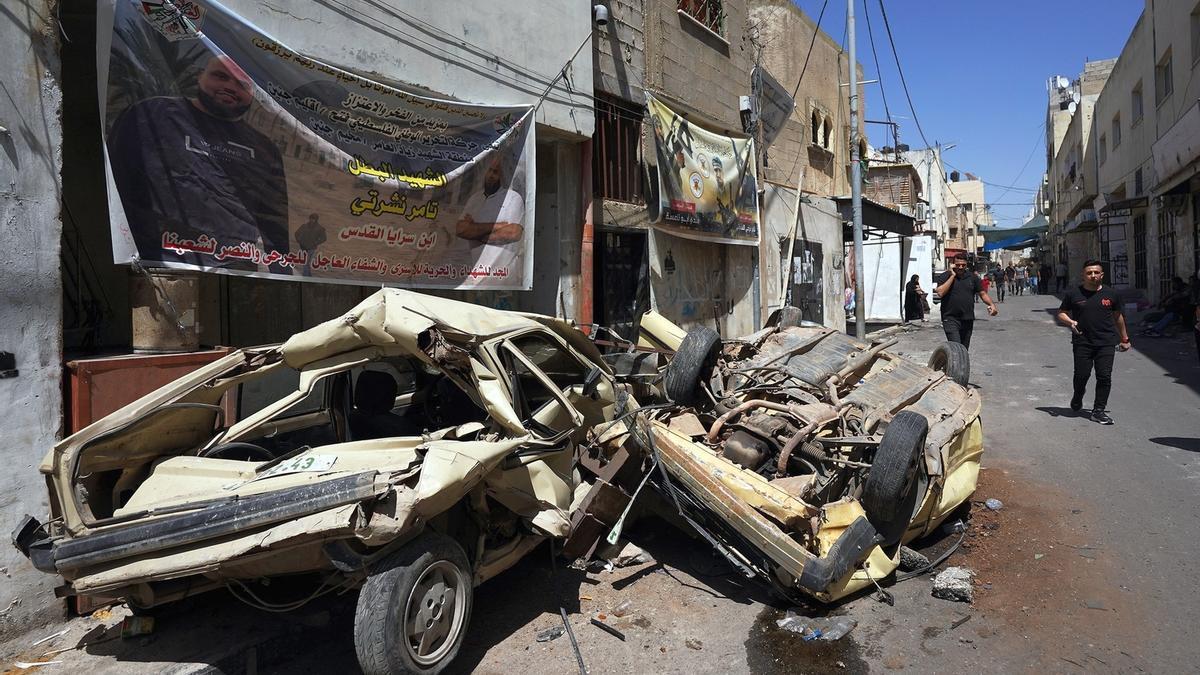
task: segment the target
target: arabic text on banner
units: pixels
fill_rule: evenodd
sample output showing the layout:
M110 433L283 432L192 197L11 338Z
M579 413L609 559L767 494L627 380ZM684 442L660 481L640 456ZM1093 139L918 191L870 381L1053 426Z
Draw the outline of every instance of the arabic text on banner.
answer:
M737 139L708 132L691 124L652 95L646 94L649 116L653 124L658 166L660 220L656 227L680 236L726 243L751 245L758 244L759 222L753 139Z
M191 0L117 0L108 58L107 99L102 105L110 173L110 208L116 261L139 259L147 264L265 276L430 288L527 289L531 287L534 197L532 108L479 106L418 96L307 57L266 36L216 2Z

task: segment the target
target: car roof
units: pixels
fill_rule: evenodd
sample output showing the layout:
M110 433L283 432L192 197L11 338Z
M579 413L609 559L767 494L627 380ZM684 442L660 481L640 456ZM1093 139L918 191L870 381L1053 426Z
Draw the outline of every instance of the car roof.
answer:
M425 351L418 344L421 334L435 326L447 340L460 343L484 340L503 335L533 329L550 329L589 356L594 347L569 323L564 320L532 314L502 310L402 289L386 288L378 291L341 316L294 335L281 346L284 361L291 367L298 369L316 361L367 347L400 348L409 353L420 355Z

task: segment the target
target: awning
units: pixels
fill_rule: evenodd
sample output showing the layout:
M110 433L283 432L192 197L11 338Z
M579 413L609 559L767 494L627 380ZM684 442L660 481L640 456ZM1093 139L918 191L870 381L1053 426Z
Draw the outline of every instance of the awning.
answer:
M862 215L865 232L884 232L896 234L903 236L913 236L915 219L864 197L862 197ZM852 197L833 197L844 223L853 221L852 202ZM852 226L845 226L843 230L845 240L853 239Z
M1025 223L1021 228L991 228L979 230L985 239L984 251L1002 250L1019 250L1036 244L1040 236L1048 230L1049 224L1045 216L1038 214Z

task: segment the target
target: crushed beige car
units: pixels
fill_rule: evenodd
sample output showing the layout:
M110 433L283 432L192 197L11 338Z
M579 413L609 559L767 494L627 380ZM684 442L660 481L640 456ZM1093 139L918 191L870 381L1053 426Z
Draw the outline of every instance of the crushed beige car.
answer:
M504 570L541 541L568 535L572 506L588 489L576 467L576 448L590 428L613 418L618 397L611 371L585 336L566 322L542 316L506 312L395 289L379 291L343 316L296 335L282 345L236 351L98 421L59 443L41 463L50 488L51 518L44 524L27 516L13 539L38 569L64 577L62 593L125 598L135 607L146 608L222 586L250 604L258 604L249 586L256 579L305 573L320 575L319 594L361 585L354 639L364 672L438 672L456 656L469 620L473 587Z
M760 578L790 597L799 591L823 601L837 600L884 579L898 567L900 545L931 532L975 491L982 448L979 393L967 386L969 359L961 345L945 343L937 348L926 367L885 351L895 341L863 343L823 326L773 326L748 337L722 342L711 329L698 328L686 333L660 316L649 314L642 319L641 346L676 350L665 370L662 387L677 407L653 410L647 404L634 430L613 429L602 440L606 454L639 452L648 464L664 467L650 481L694 528L747 576Z

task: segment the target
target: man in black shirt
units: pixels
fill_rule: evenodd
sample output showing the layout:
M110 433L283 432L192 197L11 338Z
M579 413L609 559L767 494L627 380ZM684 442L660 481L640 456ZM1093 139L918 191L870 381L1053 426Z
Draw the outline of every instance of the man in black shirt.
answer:
M211 58L199 76L196 97L153 97L131 106L116 121L107 141L113 174L139 255L145 260L184 262L211 267L247 267L247 262L237 259L220 261L197 252L171 249L166 243L168 232L180 239L194 240L206 234L233 248L244 242L268 252L288 253L287 187L281 153L270 139L243 120L253 101L254 84L247 74L225 55Z
M1091 419L1101 424L1110 425L1114 422L1105 409L1111 388L1111 375L1116 347L1125 352L1131 347L1119 298L1115 290L1102 286L1103 268L1098 260L1089 260L1084 263L1082 285L1066 291L1057 316L1058 321L1072 329L1072 347L1074 358L1073 394L1070 404L1072 411L1082 411L1084 392L1094 366L1096 373L1096 389Z
M977 295L987 305L989 315L994 316L998 315L998 310L986 291L983 290L979 277L968 269L968 260L966 255L960 254L954 258L952 270L940 274L934 278L935 289L940 299L940 308L943 328L948 341L960 343L965 347L969 348L974 322L974 300Z

